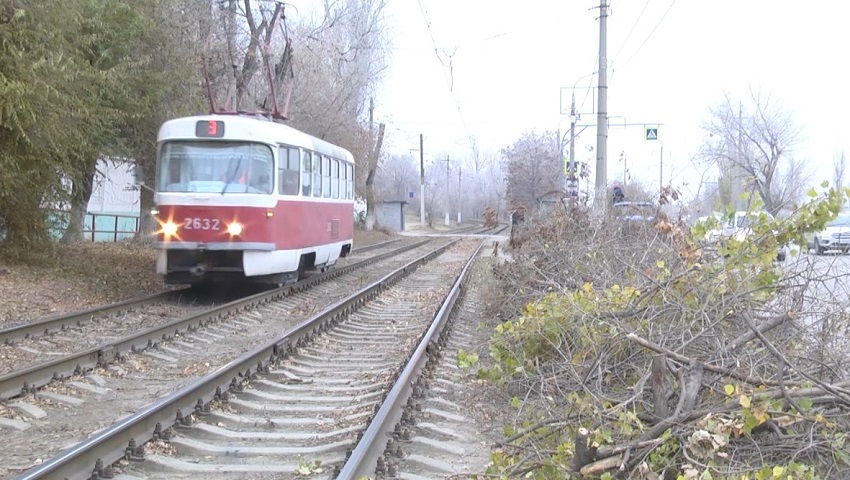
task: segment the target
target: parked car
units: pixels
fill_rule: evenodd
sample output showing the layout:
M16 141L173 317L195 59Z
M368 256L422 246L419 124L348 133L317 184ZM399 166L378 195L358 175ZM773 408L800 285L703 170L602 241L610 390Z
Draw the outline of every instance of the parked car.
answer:
M753 226L758 220L762 213L767 216L768 221L774 221L773 215L766 212L758 212L738 211L733 215L720 217L716 214L701 219L706 226L710 221L714 223L714 228L709 229L705 234L703 241L704 246L710 248L716 247L720 243L733 238L738 241L743 241L753 234ZM784 245L777 246L776 260L780 262L784 262L788 251L788 247ZM720 221L715 222L711 221L712 216Z
M656 219L657 213L657 208L652 202L638 201L622 201L613 204L615 217L625 222L632 222L651 223Z
M715 245L717 241L719 241L723 232L723 226L725 222L723 218L723 214L714 211L712 214L704 216L698 217L694 223L694 225L701 225L706 228L705 234L701 240L704 245Z
M845 253L850 249L850 214L843 213L833 220L827 223L823 231L816 232L812 241L812 247L819 256L830 250L839 250Z
M762 214L767 216L768 221L773 222L774 218L770 213L764 212L742 211L737 211L734 215L727 219L722 228L720 239L727 239L734 238L735 240L742 241L753 234L753 226L758 220ZM787 255L788 246L778 245L776 260L781 262L785 260Z
M621 201L613 204L613 213L617 222L618 228L622 235L631 237L647 235L654 225L658 215L657 207L651 202L641 201Z

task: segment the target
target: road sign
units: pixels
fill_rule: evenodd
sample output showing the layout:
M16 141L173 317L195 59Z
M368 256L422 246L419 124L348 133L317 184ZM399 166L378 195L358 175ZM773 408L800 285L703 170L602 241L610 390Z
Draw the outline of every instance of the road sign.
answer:
M415 192L411 191L409 193L409 199L413 199L414 197L414 193Z
M658 140L658 127L646 127L645 132L645 139L648 140Z
M567 175L572 171L574 174L577 169L577 162L573 162L572 165L569 158L565 158L564 161L564 174Z

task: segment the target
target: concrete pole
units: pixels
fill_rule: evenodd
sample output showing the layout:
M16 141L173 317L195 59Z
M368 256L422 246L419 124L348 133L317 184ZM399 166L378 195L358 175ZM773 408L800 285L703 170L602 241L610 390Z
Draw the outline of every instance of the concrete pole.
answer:
M459 190L458 188L457 213L457 223L459 227L462 221L461 214L461 209L462 211L461 202L462 188L461 179L462 169L458 167L458 182Z
M424 160L424 139L423 134L420 134L420 205L420 218L421 226L426 226L425 211L425 183Z
M660 186L659 194L660 196L663 192L664 188L663 181L663 140L660 146L660 159L659 176Z
M446 181L445 204L445 225L450 227L450 207L449 200L450 196L449 193L450 189L449 178L449 157L447 154L445 159L446 165Z
M571 120L570 135L570 141L569 164L570 168L569 172L570 188L575 188L577 196L578 194L578 185L574 171L577 171L577 165L575 165L575 126L577 119L575 108L575 94L573 89L571 104L571 111L570 116ZM572 191L570 191L570 197L572 200Z
M742 102L739 102L738 129L738 145L736 155L738 161L733 165L732 174L732 187L733 203L737 212L745 209L744 202L740 198L744 191L743 186L744 175L741 165L745 160L745 151L743 137L743 131Z
M599 207L603 207L607 196L607 75L607 27L608 7L607 0L600 0L600 19L599 54L598 103L597 138L596 153L597 157L596 168L596 193L595 197Z

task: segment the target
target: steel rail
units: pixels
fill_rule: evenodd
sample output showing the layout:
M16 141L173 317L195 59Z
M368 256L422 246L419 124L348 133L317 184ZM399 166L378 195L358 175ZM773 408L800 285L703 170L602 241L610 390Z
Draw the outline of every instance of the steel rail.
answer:
M134 459L143 456L143 444L151 439L159 438L169 427L190 426L192 414L203 416L206 412L205 406L214 399L226 400L230 390L239 391L243 382L252 380L257 372L268 371L268 364L278 357L292 352L315 335L327 330L340 319L376 296L384 290L412 272L421 265L440 255L448 248L461 240L454 240L408 263L362 289L353 295L337 302L273 340L246 353L199 379L145 407L20 475L18 480L54 479L80 480L99 477L113 463L122 458Z
M373 244L365 245L360 247L354 248L351 252L351 254L365 252L385 247L392 244L401 241L400 237L395 239L386 241Z
M412 394L414 382L428 362L433 345L438 340L465 285L471 267L485 242L482 241L463 268L419 344L412 354L360 440L336 475L336 480L354 480L366 477L373 478L375 474L378 460L385 450L392 431L401 418L403 407Z
M97 367L109 364L114 358L154 346L164 339L168 339L185 330L191 331L208 323L225 317L231 314L288 296L292 293L307 289L317 284L366 266L419 247L430 241L426 239L383 254L313 276L291 285L245 297L216 307L175 320L167 324L141 331L127 337L96 347L0 376L0 400L6 400L32 391L55 380L79 374Z
M69 327L82 325L84 323L113 314L119 314L131 310L163 302L181 294L190 292L191 287L182 287L142 296L106 305L97 306L85 309L49 316L20 325L3 329L0 329L0 343L10 344L17 340L43 335L58 331L62 331ZM400 240L396 239L355 248L351 253L361 253L385 247Z
M479 225L470 225L472 226L468 226L450 230L444 232L450 234L454 234L465 233L465 232L477 229L482 227Z
M141 307L163 302L172 296L186 292L191 288L187 287L160 292L118 302L42 318L29 323L0 330L0 342L10 344L17 340L64 330L69 327L81 325L86 322L112 314L117 314Z

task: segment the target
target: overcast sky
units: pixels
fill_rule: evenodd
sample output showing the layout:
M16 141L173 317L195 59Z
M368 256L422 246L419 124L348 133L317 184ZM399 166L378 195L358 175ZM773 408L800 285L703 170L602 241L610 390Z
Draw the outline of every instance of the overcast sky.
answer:
M609 117L608 180L622 179L623 164L617 159L624 150L631 175L652 186L658 185L660 147L663 140L665 182L672 173L674 184L688 183L684 190L694 192L699 176L691 159L702 141L701 125L708 117L708 107L721 101L724 91L744 100L750 89L771 95L774 102L792 113L804 133L794 155L811 163L818 181L829 177L835 152L850 152L850 86L849 40L844 26L850 17L850 1L734 0L609 0L608 35ZM577 158L595 158L586 148L596 142L595 88L599 39L598 0L527 0L522 2L494 0L389 0L387 15L392 45L389 67L376 99L376 120L387 122L391 151L405 153L418 146L418 133L424 133L426 154L470 155L470 138L477 138L479 149L496 151L513 143L525 130L569 130L569 100L574 86L582 124L588 124L576 141ZM617 127L618 122L660 124L660 142L645 142L643 126Z

